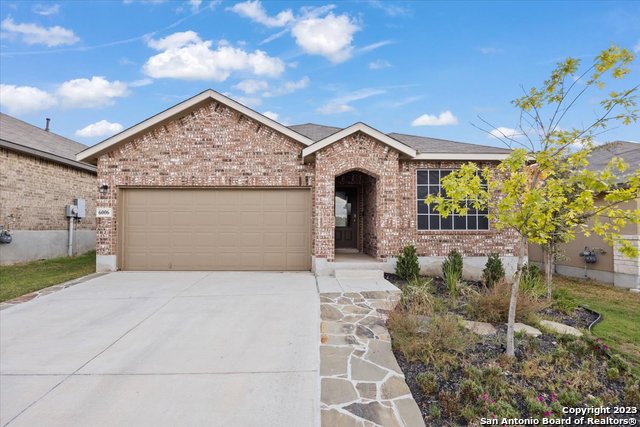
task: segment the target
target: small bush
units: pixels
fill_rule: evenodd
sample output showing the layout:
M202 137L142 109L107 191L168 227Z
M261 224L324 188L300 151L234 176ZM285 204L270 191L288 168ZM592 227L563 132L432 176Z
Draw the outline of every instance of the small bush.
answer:
M494 323L507 322L511 295L511 285L503 279L498 282L491 288L480 294L477 298L475 302L467 306L467 314L475 320L490 322ZM516 310L516 320L520 321L538 312L546 307L546 302L538 300L522 292L519 292Z
M444 281L447 286L449 293L452 298L457 298L458 294L458 289L461 277L460 275L460 271L458 271L456 266L452 263L448 263L445 261L442 266L443 272Z
M418 384L422 390L425 394L433 394L437 389L437 380L436 376L432 373L426 372L421 372L416 376L416 380Z
M432 311L432 297L430 292L431 288L431 279L425 281L414 277L408 284L403 287L400 302L401 306L404 311L422 315L429 315Z
M461 278L463 271L463 259L461 254L455 249L454 249L449 252L447 257L444 261L442 265L443 279L447 280L447 272L455 274Z
M523 293L533 298L540 298L546 295L547 289L543 276L538 267L534 265L526 264L522 267L522 273L520 281L520 287Z
M620 372L617 368L613 367L608 369L607 368L606 374L607 372L607 378L612 381L618 380L620 377Z
M451 418L458 417L460 410L460 404L457 394L452 392L442 391L439 395L439 402L443 412L447 417Z
M557 289L552 292L552 298L554 302L555 307L559 310L565 313L569 314L573 312L577 308L579 304L571 294L565 289Z
M625 395L625 405L629 406L633 406L640 407L640 378L633 383L630 384L626 387L624 397Z
M419 276L419 272L420 268L419 266L417 254L415 246L411 245L408 245L403 248L402 253L398 257L396 265L396 275L405 280L410 280L415 278Z
M486 287L493 287L494 284L505 277L505 271L501 260L498 253L492 253L488 258L488 260L483 271L483 277L484 283Z

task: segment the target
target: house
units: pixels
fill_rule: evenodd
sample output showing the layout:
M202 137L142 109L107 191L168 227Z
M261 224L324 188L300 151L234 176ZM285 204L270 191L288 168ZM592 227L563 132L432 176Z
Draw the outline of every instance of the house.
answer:
M95 220L96 166L77 161L75 155L88 147L63 137L48 130L49 120L45 129L39 128L0 112L0 227L11 234L11 243L0 243L0 264L6 264L68 255L69 228L65 208L78 198L85 199L87 216L79 221L74 220L75 232L72 239L72 252L77 254L91 250L95 247Z
M618 250L607 243L600 236L592 234L588 237L578 231L573 241L559 246L559 253L555 265L555 271L563 275L582 278L586 277L599 281L613 284L618 287L640 289L640 259L630 259L622 255ZM626 176L640 165L640 144L626 141L615 141L601 146L590 155L588 168L594 171L598 171L604 169L612 157L619 157L632 167L626 173L619 176L619 184L624 185ZM629 223L622 232L621 238L631 241L634 245L640 249L640 224ZM541 246L531 244L529 248L529 261L542 265L543 259ZM621 205L625 209L640 209L640 197ZM584 251L591 252L595 255L596 263L588 263ZM600 197L596 204L604 204L604 199Z
M110 217L97 218L97 270L311 270L320 275L329 275L342 265L362 265L391 272L403 245L416 244L423 272L435 271L449 251L457 247L465 256L465 275L479 278L488 254L498 252L511 272L515 268L518 237L512 230L495 230L487 219L486 212L474 212L468 216L442 218L422 202L427 193L439 191L441 178L464 162L472 161L491 166L506 158L510 150L403 134L385 134L361 122L343 129L312 124L286 127L212 90L207 90L122 132L78 154L77 160L97 165L98 185L105 190L97 199L97 206L113 213Z

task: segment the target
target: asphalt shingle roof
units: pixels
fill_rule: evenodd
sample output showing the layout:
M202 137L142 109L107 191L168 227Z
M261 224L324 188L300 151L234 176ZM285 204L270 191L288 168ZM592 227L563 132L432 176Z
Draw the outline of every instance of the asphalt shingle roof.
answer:
M615 141L601 145L589 155L589 164L588 169L595 171L599 171L605 168L612 157L620 157L631 167L625 173L621 174L618 181L623 182L625 178L635 171L640 165L640 143L625 141Z
M466 143L442 139L396 133L389 133L388 136L397 140L409 146L414 149L419 153L472 153L509 154L511 150L504 148ZM343 129L341 128L308 123L306 124L289 126L289 128L315 141L323 139Z
M0 139L29 148L64 158L76 162L76 154L87 148L85 145L56 134L37 127L0 112Z

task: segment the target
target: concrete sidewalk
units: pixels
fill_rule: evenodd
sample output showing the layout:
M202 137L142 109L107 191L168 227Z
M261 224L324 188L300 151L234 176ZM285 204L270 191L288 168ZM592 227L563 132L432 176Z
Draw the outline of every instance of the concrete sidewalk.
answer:
M230 426L313 426L319 423L318 349L319 335L319 300L314 275L308 273L173 272L118 272L101 277L0 311L0 425L19 426L107 426L124 425L147 426L201 425Z

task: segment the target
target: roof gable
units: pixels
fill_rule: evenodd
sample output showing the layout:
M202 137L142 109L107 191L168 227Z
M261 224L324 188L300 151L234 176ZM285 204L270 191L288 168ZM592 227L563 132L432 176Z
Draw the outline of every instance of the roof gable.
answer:
M218 102L241 113L250 118L281 133L306 146L313 144L312 140L301 134L231 99L211 89L209 89L143 121L79 153L76 158L80 161L84 161L95 162L99 156L125 143L134 137L143 133L149 129L155 126L175 118L188 111L211 100Z
M417 154L416 150L401 142L361 122L358 122L344 129L338 131L318 141L302 150L302 155L303 159L328 146L343 139L344 138L357 132L362 132L389 146L411 158L415 157Z

